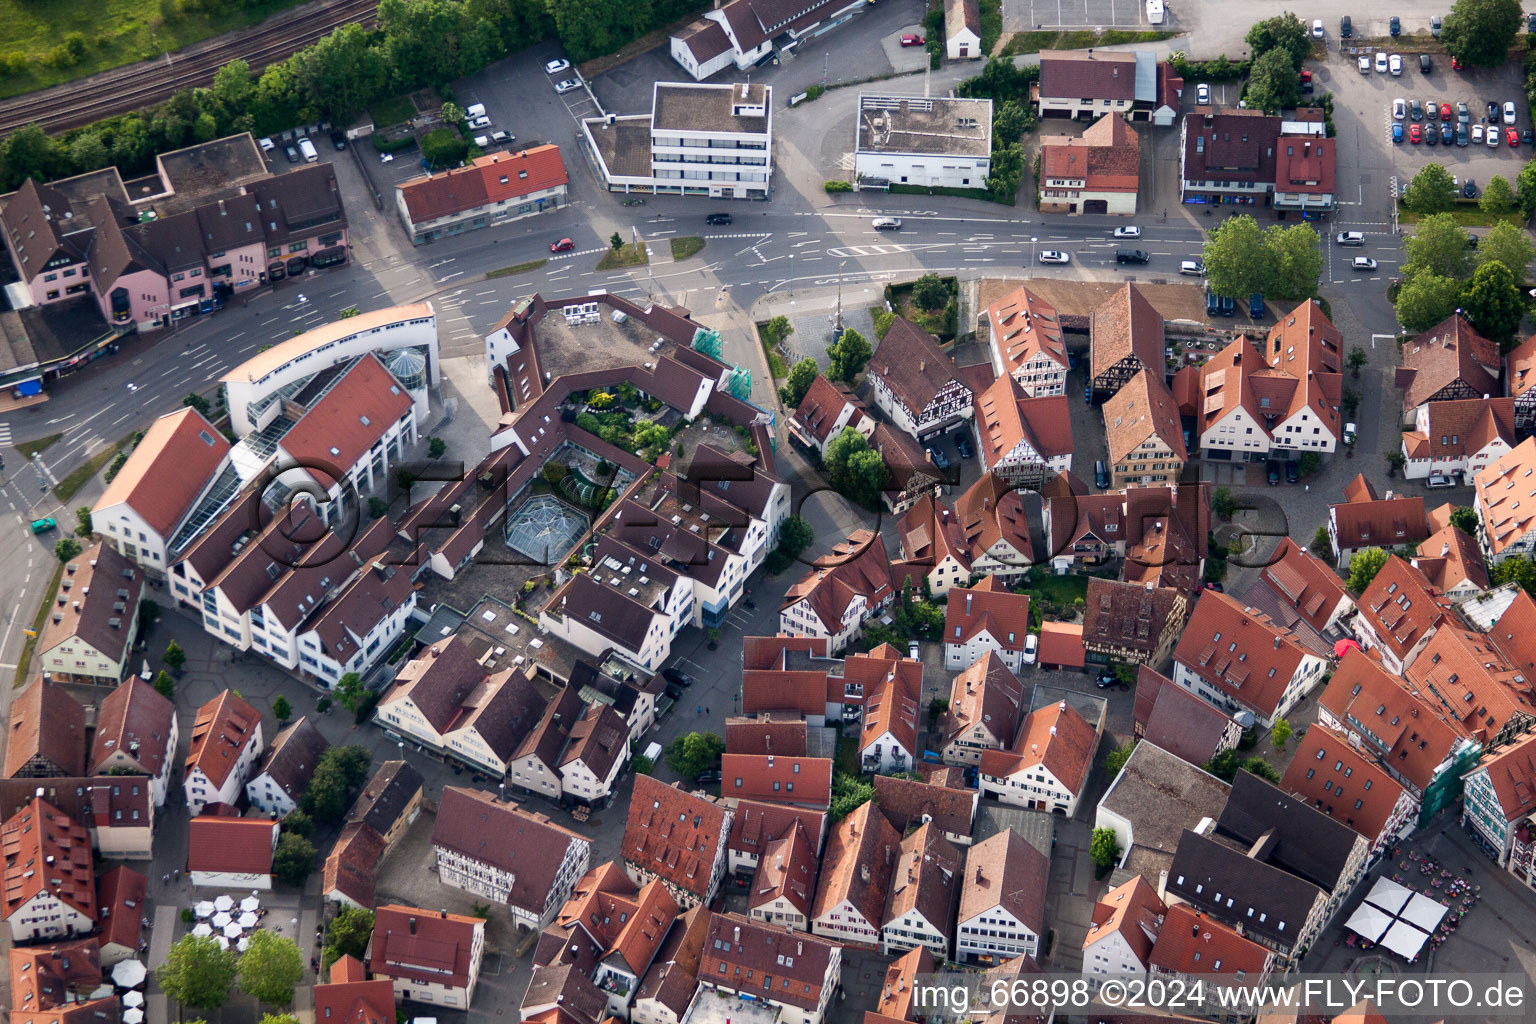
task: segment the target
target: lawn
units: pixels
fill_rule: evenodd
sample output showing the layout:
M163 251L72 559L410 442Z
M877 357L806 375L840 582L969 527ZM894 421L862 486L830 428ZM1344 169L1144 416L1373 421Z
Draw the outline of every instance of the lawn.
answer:
M1507 221L1523 228L1524 219L1518 211L1499 214L1488 213L1481 210L1475 200L1459 200L1457 204L1450 212L1456 223L1464 227L1490 227L1502 221ZM1420 214L1409 211L1399 199L1399 220L1406 225L1416 223L1422 218Z
M648 252L644 242L637 245L625 244L616 250L610 247L604 254L595 269L600 271L647 265L648 261Z
M706 242L701 236L683 236L671 239L671 250L674 261L680 261L692 257L702 250Z
M547 259L539 259L497 269L486 273L484 278L492 279L530 272L542 267L547 263Z
M62 433L55 433L35 440L19 443L15 446L22 456L29 460L35 455L45 450L62 437Z
M26 684L30 679L28 670L32 655L46 620L53 596L57 593L65 563L56 561L53 575L36 612L29 633L25 637L13 679L13 688L18 688Z
M1078 574L1058 575L1032 572L1025 591L1031 596L1049 600L1059 605L1068 605L1080 598L1086 599L1086 590L1089 577Z
M208 38L253 25L269 15L298 5L303 0L248 0L240 4L212 4L213 11L189 11L166 20L161 11L173 8L166 0L0 0L0 64L7 73L0 77L0 97L9 97L80 78L111 68L174 51ZM49 59L51 55L67 53L65 42L74 33L84 41L79 61Z
M416 107L407 93L374 103L368 110L376 129L381 129L405 122L416 115Z
M54 495L59 501L67 503L130 441L131 435L116 443L105 447L86 462L62 478L54 488Z
M1010 38L1004 50L1005 54L1013 55L1034 53L1044 50L1064 49L1068 50L1119 44L1155 42L1172 37L1176 33L1161 31L1139 31L1111 30L1101 33L1091 30L1075 30L1071 31L1041 31L1017 33Z

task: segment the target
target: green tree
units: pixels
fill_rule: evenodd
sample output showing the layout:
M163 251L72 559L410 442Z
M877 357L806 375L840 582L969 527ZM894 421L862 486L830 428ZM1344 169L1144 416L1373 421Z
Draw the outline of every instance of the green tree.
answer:
M43 181L53 180L65 168L64 155L59 152L53 139L36 124L30 124L13 132L0 143L0 187L7 191L16 189L28 176Z
M1122 851L1114 830L1110 828L1095 828L1091 834L1090 855L1094 864L1101 872L1110 870L1119 861Z
M1229 782L1234 778L1239 765L1239 756L1237 750L1229 749L1222 752L1202 766L1202 769L1218 778Z
M855 775L838 771L834 773L829 818L834 823L846 817L859 807L872 799L874 794L872 784Z
M1454 180L1448 171L1438 163L1428 163L1413 178L1403 195L1403 205L1411 211L1424 215L1442 213L1453 209L1456 199L1456 190Z
M187 660L186 652L173 638L168 643L163 655L163 660L172 672L180 672Z
M1332 542L1326 526L1319 526L1309 546L1310 551L1318 558L1325 559L1331 557L1332 547Z
M1269 228L1264 235L1267 256L1268 280L1263 292L1279 298L1295 301L1315 295L1325 259L1316 232L1309 224L1302 223L1289 226L1275 225Z
M280 695L272 701L272 708L274 716L278 722L286 722L291 718L293 711L291 704L284 696Z
M387 514L389 509L388 502L383 498L376 496L371 496L368 500L368 512L371 519L377 519L381 518Z
M1351 348L1347 358L1347 366L1356 376L1361 368L1368 364L1369 360L1369 356L1366 350L1362 346L1356 345Z
M302 810L296 809L291 811L281 819L281 831L288 832L307 838L312 838L314 831L314 823L312 818Z
M1019 143L1010 143L1005 145L995 146L991 154L990 167L991 172L986 180L986 186L991 197L996 201L1005 202L1011 201L1017 194L1022 183L1025 163L1022 148Z
M1520 0L1456 0L1444 22L1441 41L1447 52L1465 64L1477 67L1492 67L1503 63L1515 42L1522 20Z
M705 771L714 769L725 750L724 740L714 733L694 731L675 740L668 747L665 755L668 765L686 780L690 780Z
M88 538L93 534L92 510L90 506L82 505L76 509L76 522L75 533L77 537Z
M1023 133L1033 126L1032 111L1013 101L1006 101L997 105L994 113L993 134L994 145L1003 145L1020 142Z
M1533 247L1524 229L1508 220L1497 222L1482 239L1477 251L1476 260L1479 265L1497 261L1507 267L1518 281L1524 280L1533 256Z
M446 453L447 445L445 441L439 437L429 437L428 444L429 456L434 459L439 458Z
M360 958L364 955L374 927L374 914L372 910L356 907L343 907L331 921L327 929L323 955L326 966L345 955Z
M154 679L153 686L158 693L169 700L174 700L175 690L174 678L164 670L160 670Z
M323 822L337 820L344 811L354 790L361 785L371 761L371 755L365 746L330 747L321 755L300 803L301 808L315 820Z
M797 556L814 542L814 530L806 520L798 516L789 516L780 524L778 547L792 557Z
M1513 191L1509 183L1504 177L1496 175L1488 180L1478 201L1479 209L1491 215L1500 215L1508 212L1514 208L1515 203Z
M1212 497L1212 509L1221 520L1230 520L1237 507L1237 503L1229 487L1219 487L1214 490Z
M255 929L249 935L249 947L238 959L238 976L241 989L262 1003L278 1006L287 1006L292 1002L295 989L302 979L305 967L302 952L293 940L264 929ZM311 857L314 851L310 846Z
M56 542L53 549L55 556L62 562L68 562L78 556L82 552L82 547L78 541L70 537L63 537Z
M853 500L870 507L877 501L886 476L886 467L878 452L872 449L864 435L851 427L845 427L842 433L828 443L823 462L832 487Z
M1242 770L1258 776L1272 783L1278 784L1281 780L1281 775L1274 767L1260 757L1255 756L1242 761L1238 767Z
M68 152L69 158L75 170L83 172L99 169L110 163L110 156L100 134L93 131L83 131L69 143Z
M218 136L218 123L211 112L205 111L197 116L193 123L193 136L199 142L206 142L210 141Z
M819 371L814 359L807 358L799 361L791 368L785 382L779 389L779 395L786 408L797 409L817 376Z
M1253 62L1245 98L1249 108L1262 110L1270 114L1276 114L1282 109L1295 106L1300 96L1300 83L1298 71L1287 52L1278 50L1271 50Z
M1387 552L1379 547L1371 547L1358 552L1351 557L1347 586L1357 594L1363 593L1386 563L1388 558Z
M1271 743L1278 749L1283 749L1293 733L1293 727L1286 719L1280 718L1275 721L1271 731Z
M624 243L622 235L616 231L610 236L609 243L612 250L616 252L622 248Z
M182 1005L203 1009L213 1009L222 1006L227 998L229 987L236 975L235 952L221 948L212 937L201 937L188 934L172 945L165 962L156 971L157 981L165 993Z
M1134 741L1116 748L1106 755L1103 763L1106 771L1111 779L1117 776L1134 750Z
M206 417L210 414L212 406L208 399L194 392L189 392L182 400L182 406L193 408L202 415Z
M1477 512L1472 508L1465 505L1453 508L1449 518L1450 524L1469 536L1476 537L1479 523Z
M771 319L760 329L763 340L772 348L780 346L795 331L787 316L779 315Z
M1245 214L1230 217L1218 226L1210 235L1204 247L1204 260L1209 288L1216 294L1228 296L1245 296L1263 292L1268 280L1268 255L1263 233L1254 218Z
M252 101L255 91L255 85L248 62L242 59L235 59L224 65L215 73L210 90L214 103L230 117L245 111Z
M1515 187L1516 199L1522 214L1528 219L1536 215L1536 159L1528 162L1521 168L1516 180Z
M343 675L336 684L333 691L338 702L350 712L355 713L368 696L368 692L358 673L351 672Z
M1524 313L1524 302L1518 283L1510 269L1498 262L1490 262L1478 267L1462 295L1462 310L1470 324L1486 338L1502 343L1508 341L1518 328Z
M1313 49L1308 27L1294 14L1288 12L1254 24L1244 38L1247 43L1255 60L1272 51L1279 50L1287 55L1293 71L1299 71Z
M863 371L873 353L871 346L859 332L850 328L844 330L843 334L828 350L829 363L828 376L832 379L852 384L858 373Z
M462 139L450 128L438 128L419 139L419 148L423 158L432 169L454 168L460 165L468 153L469 143Z
M448 101L443 103L440 109L440 118L444 123L456 126L467 118L462 107L452 101Z
M298 1018L292 1014L275 1014L269 1013L262 1016L258 1024L299 1024Z
M286 885L302 886L312 870L316 852L314 845L310 840L296 833L282 833L279 838L273 853L273 874Z
M949 291L943 280L936 274L930 272L923 275L915 281L912 288L911 297L915 305L921 309L932 311L942 309L949 299Z
M1398 319L1407 331L1415 334L1428 329L1443 321L1455 312L1460 303L1462 287L1460 282L1449 277L1425 271L1407 278L1399 289L1395 310Z
M1512 557L1493 566L1489 574L1492 583L1496 587L1512 583L1520 587L1532 596L1536 596L1536 564L1526 558Z

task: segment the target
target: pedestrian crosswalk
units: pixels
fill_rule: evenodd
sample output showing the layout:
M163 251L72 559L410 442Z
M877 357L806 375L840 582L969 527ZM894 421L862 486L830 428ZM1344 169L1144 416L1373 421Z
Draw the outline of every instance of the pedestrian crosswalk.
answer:
M12 443L12 435L10 423L0 422L0 446L4 446L9 447Z

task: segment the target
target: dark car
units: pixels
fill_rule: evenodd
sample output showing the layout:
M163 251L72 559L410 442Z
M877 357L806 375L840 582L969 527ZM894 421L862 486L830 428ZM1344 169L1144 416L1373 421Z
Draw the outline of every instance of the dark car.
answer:
M1399 37L1401 30L1400 19L1396 16L1391 16L1389 23L1389 29L1391 37Z
M695 782L702 784L716 783L720 782L722 778L722 774L720 770L710 770L701 773L695 778Z
M678 686L685 687L690 686L693 680L691 676L675 668L664 668L662 672L663 677L669 682Z
M1473 179L1466 179L1462 189L1462 194L1464 198L1471 199L1477 198L1478 190Z
M1442 124L1440 127L1440 140L1442 144L1449 146L1453 144L1455 140L1455 131L1451 124Z
M1477 250L1479 243L1479 238L1474 234L1468 232L1467 237L1467 247L1470 249Z
M665 695L675 701L681 700L683 695L683 689L675 684L669 684L664 688Z
M729 213L712 213L706 216L706 223L710 225L731 225L733 216Z
M1487 119L1488 123L1494 124L1498 123L1500 115L1499 104L1495 101L1488 101L1486 105L1487 111Z
M1096 687L1102 689L1106 689L1116 684L1116 678L1113 674L1103 673L1096 678Z
M1150 260L1149 254L1143 250L1132 249L1128 250L1117 250L1116 259L1117 264L1147 264Z
M299 154L295 146L291 145L287 145L284 150L286 158L289 163L297 163L299 159Z
M1440 139L1441 133L1438 132L1434 126L1426 126L1423 135L1423 142L1430 146L1436 146Z
M330 138L336 151L345 151L347 139L344 133L338 130L335 130L330 133Z
M1094 468L1095 476L1095 484L1100 489L1106 489L1110 486L1111 478L1107 466L1103 460L1097 460Z
M1297 461L1287 461L1285 465L1286 481L1291 484L1298 482L1299 478L1299 467Z
M1528 32L1536 34L1536 12L1528 14L1527 18Z
M1345 15L1341 17L1340 26L1340 37L1344 39L1348 39L1352 37L1352 21L1349 15Z
M1530 128L1523 131L1521 136L1523 144L1532 145L1536 140L1536 135Z
M1276 485L1280 482L1281 476L1280 465L1278 461L1270 461L1267 465L1267 471L1266 475L1268 484L1272 486Z
M969 459L973 457L974 453L973 449L966 437L962 434L957 436L955 444L959 455L962 459Z
M1421 53L1419 62L1422 74L1428 74L1432 72L1433 68L1433 64L1430 55Z

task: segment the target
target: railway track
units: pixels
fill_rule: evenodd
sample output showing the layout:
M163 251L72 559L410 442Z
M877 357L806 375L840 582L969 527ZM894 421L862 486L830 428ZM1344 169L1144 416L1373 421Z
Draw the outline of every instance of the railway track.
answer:
M52 134L160 102L182 89L210 84L215 72L233 59L246 59L254 72L281 61L347 23L368 23L376 17L377 0L333 0L278 20L271 19L248 30L233 33L160 58L108 70L81 82L68 83L0 102L0 136L35 122Z

